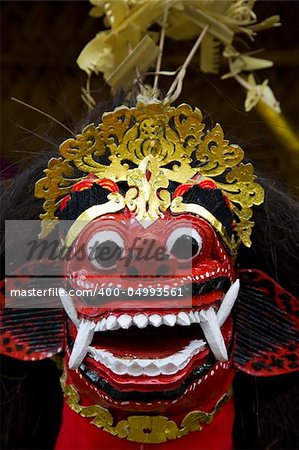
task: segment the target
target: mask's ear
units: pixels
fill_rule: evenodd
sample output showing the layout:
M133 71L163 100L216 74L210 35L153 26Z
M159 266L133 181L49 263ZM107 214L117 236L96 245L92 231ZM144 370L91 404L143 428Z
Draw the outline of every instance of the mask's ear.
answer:
M38 302L38 308L26 307L26 297L17 297L5 298L5 284L3 280L1 283L1 305L0 314L1 332L0 336L1 348L1 353L11 357L27 361L44 359L52 356L62 351L64 343L64 314L63 309L60 305L60 300L54 297L35 297ZM20 278L17 277L8 279L7 293L12 289L20 289ZM21 286L24 286L24 278L22 278ZM29 300L32 307L32 296Z
M298 308L298 300L263 272L256 270L248 269L240 271L241 288L235 311L236 315L235 324L235 341L233 355L235 367L239 370L255 376L268 376L288 373L299 369L298 338L298 327L299 323Z

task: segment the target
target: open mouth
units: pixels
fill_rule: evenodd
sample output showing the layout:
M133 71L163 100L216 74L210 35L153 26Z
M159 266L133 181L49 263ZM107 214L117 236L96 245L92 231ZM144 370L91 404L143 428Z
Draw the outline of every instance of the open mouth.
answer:
M146 403L167 400L175 401L191 388L201 382L215 366L225 370L228 366L227 362L232 333L232 322L229 316L238 295L239 287L239 279L232 284L223 276L202 283L194 279L192 283L184 283L185 294L175 307L161 306L161 297L157 308L155 298L149 308L134 308L134 301L130 302L131 308L123 309L115 308L117 299L110 299L114 307L99 309L96 315L90 316L86 313L86 309L76 309L72 300L65 291L61 292L61 300L71 320L68 325L69 368L79 371L98 392L118 402L124 402L132 400ZM183 303L190 298L191 292L194 297L188 307ZM168 305L169 299L162 299Z

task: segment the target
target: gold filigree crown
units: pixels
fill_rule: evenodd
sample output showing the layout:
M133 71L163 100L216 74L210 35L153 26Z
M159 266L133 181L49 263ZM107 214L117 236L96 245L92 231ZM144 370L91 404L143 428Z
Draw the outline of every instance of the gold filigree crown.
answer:
M247 246L251 245L250 236L254 222L250 220L252 216L252 206L262 204L264 195L263 188L255 182L252 164L243 164L244 151L237 145L229 144L220 125L216 124L212 130L205 131L200 110L192 108L184 103L177 108L158 102L150 104L139 104L133 108L123 106L103 115L102 122L97 126L90 124L75 138L71 138L62 143L60 147L61 157L49 159L48 167L44 170L45 176L36 183L35 196L44 199L44 212L39 216L42 220L42 236L46 235L55 224L57 211L66 195L71 193L73 186L80 181L88 178L92 172L96 177L111 179L116 183L126 181L128 186L124 201L125 206L135 213L138 220L150 219L154 220L161 216L169 208L175 212L174 201L177 206L181 199L171 200L171 193L167 190L170 181L182 184L189 183L194 184L205 179L212 180L228 199L236 219L236 225L231 242L234 247L241 241ZM111 193L112 197L118 195Z

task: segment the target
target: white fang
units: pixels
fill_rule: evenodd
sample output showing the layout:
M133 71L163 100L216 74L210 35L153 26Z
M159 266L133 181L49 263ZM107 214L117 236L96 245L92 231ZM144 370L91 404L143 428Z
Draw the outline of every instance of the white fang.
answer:
M204 310L199 313L200 319L200 324L206 339L215 357L220 361L227 361L228 357L226 348L225 344L217 319L215 312L211 306L208 310Z
M79 321L76 309L75 308L73 302L71 298L66 291L62 288L60 288L59 291L59 295L63 306L67 314L71 320L76 326L78 329L79 323Z
M225 296L217 313L217 320L220 328L223 325L230 314L236 300L238 296L240 286L240 282L238 278L232 285L231 285Z
M93 338L95 330L95 323L88 321L82 321L79 326L78 332L76 338L70 358L69 363L69 368L74 369L78 367L81 363L86 355L88 350L88 346L89 346Z

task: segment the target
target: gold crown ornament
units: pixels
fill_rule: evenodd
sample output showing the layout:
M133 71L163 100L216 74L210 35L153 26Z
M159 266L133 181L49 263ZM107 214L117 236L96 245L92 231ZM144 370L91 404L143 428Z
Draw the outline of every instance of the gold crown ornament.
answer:
M231 144L225 139L221 126L217 123L212 130L205 130L200 110L185 104L175 107L156 101L148 104L139 103L134 109L122 106L111 112L104 114L99 125L90 124L75 138L68 139L60 145L60 157L51 159L45 171L45 176L36 183L35 196L44 199L44 212L39 216L42 220L42 236L46 236L57 222L57 211L61 206L64 197L72 192L72 187L80 181L89 179L91 173L99 179L109 179L116 183L127 181L128 188L124 198L119 192L112 192L107 196L112 207L105 212L115 212L125 207L134 212L138 220L156 220L169 208L173 213L188 212L196 212L197 205L184 204L181 197L172 198L168 188L170 182L195 184L203 180L211 180L229 201L237 222L232 238L228 239L227 234L219 222L214 220L210 213L203 208L197 213L212 223L224 237L231 250L242 241L247 247L251 245L250 236L254 222L250 220L252 216L252 206L262 204L264 196L263 189L255 180L252 164L243 164L244 151L237 145Z

